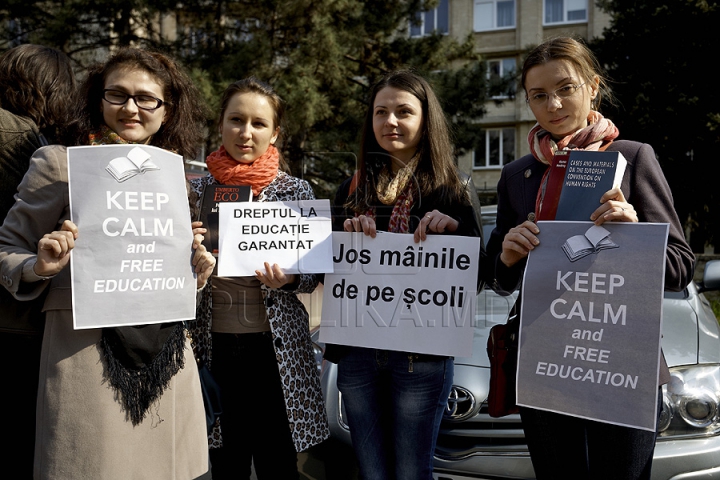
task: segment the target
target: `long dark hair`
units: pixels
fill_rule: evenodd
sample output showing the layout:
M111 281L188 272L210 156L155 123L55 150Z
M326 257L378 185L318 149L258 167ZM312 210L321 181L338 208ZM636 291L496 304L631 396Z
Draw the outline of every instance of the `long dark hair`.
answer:
M57 140L62 136L62 131L69 122L72 109L76 102L76 82L69 57L59 50L44 46L31 44L23 44L6 51L0 58L0 91L3 92L0 98L0 106L16 115L30 118L50 141Z
M204 137L204 126L207 111L201 95L185 71L171 58L159 52L135 48L127 47L120 50L104 63L93 66L90 70L80 89L81 101L75 127L76 143L81 144L86 143L88 134L99 129L104 123L103 116L99 106L102 100L102 92L105 87L105 82L110 73L118 69L141 70L146 72L161 85L166 103L166 121L152 137L149 144L177 152L187 158L194 158Z
M440 201L450 203L458 201L467 203L455 164L453 144L447 119L438 99L429 83L421 76L409 70L396 70L385 75L374 84L368 99L366 116L363 127L358 165L359 177L355 194L350 196L348 206L360 213L364 213L371 206L378 205L377 190L378 177L383 168L390 168L390 156L377 142L373 129L373 109L375 98L380 90L390 87L405 91L415 96L421 102L423 119L422 134L418 148L419 160L415 174L415 179L421 198L431 196Z
M280 128L280 132L276 140L275 145L280 155L280 162L279 167L281 171L290 172L289 166L283 157L281 148L284 129L284 125L285 103L276 91L268 84L259 80L255 76L250 76L229 85L222 94L220 105L220 111L217 123L218 130L222 129L225 112L232 97L238 94L249 93L254 93L266 97L274 112L273 124L273 129Z

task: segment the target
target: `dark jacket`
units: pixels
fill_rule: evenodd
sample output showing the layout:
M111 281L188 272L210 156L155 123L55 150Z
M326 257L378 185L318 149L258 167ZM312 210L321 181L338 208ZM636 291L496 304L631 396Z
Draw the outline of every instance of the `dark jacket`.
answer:
M666 257L665 289L671 291L682 291L693 278L695 257L685 239L680 221L674 208L672 194L651 146L637 142L620 140L612 143L607 151L620 151L628 161L621 185L621 189L627 200L636 211L640 222L666 223L670 225ZM543 174L548 167L538 161L531 155L527 155L504 166L498 185L497 223L488 242L488 261L481 265L485 281L498 293L506 294L520 287L526 259L510 267L505 266L500 260L503 238L509 230L529 219L534 212L536 198ZM669 380L667 369L663 362L661 381Z
M30 119L15 115L6 110L0 108L0 223L4 220L8 212L15 202L15 195L17 188L28 169L30 159L34 151L47 143L36 125ZM44 315L41 311L43 299L28 301L17 301L5 288L0 288L0 332L31 334L42 334Z
M410 211L409 226L409 232L414 232L425 214L436 209L440 212L450 216L459 222L458 230L451 235L479 237L481 241L480 246L479 259L481 267L486 260L486 255L483 238L481 216L481 209L476 189L471 177L458 171L461 180L464 185L468 200L467 204L462 205L442 203L436 200L434 194L414 203ZM353 177L350 177L340 185L333 203L333 231L343 231L343 221L354 216L353 212L344 207L350 194L350 187ZM393 205L381 205L376 207L375 218L377 231L387 231ZM336 363L347 351L348 346L328 344L324 356L326 360ZM484 280L479 275L477 291L481 291L484 285ZM420 355L419 360L437 356L431 355Z

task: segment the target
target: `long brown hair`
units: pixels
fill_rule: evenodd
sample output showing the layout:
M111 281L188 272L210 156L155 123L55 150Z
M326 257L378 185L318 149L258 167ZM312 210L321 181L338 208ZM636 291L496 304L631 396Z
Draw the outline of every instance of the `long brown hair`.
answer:
M45 136L52 140L58 140L71 117L71 112L76 100L76 82L69 57L59 50L44 46L24 43L5 52L0 57L0 91L3 92L0 98L0 106L14 114L30 118Z
M163 53L137 48L127 47L120 50L104 63L96 65L89 70L87 77L80 89L81 100L76 127L76 142L80 144L86 143L88 134L99 129L104 122L100 108L105 82L110 73L118 69L145 71L159 83L162 88L166 107L166 121L152 137L149 144L174 151L187 158L194 158L204 137L204 126L207 111L201 95L189 77L177 62Z
M418 146L419 161L415 173L415 181L422 198L432 196L438 200L450 203L457 201L467 203L455 164L454 149L448 122L440 103L430 84L421 76L409 70L397 70L386 74L374 84L368 99L366 116L363 127L358 165L358 180L356 193L348 198L348 206L360 213L364 213L370 207L379 204L376 191L379 173L385 168L390 168L390 155L378 143L373 130L373 110L375 98L380 90L390 87L405 91L415 96L421 102L423 119L421 140Z

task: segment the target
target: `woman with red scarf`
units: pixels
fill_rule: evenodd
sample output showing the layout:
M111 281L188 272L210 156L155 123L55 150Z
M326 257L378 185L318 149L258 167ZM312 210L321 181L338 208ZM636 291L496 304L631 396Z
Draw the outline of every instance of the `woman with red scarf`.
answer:
M620 151L628 162L620 187L611 189L602 196L600 205L588 219L598 225L611 221L668 223L670 227L666 256L665 290L680 291L692 280L694 257L684 238L682 227L674 209L671 192L652 148L646 144L618 139L619 131L612 122L597 111L603 95L609 93L597 61L587 47L572 38L560 37L545 42L530 52L523 65L522 80L528 105L538 122L527 136L532 153L505 165L498 184L497 225L489 239L485 279L500 294L519 288L528 253L542 242L541 230L535 223L537 207L541 202L549 165L555 151L563 149ZM520 414L537 479L649 479L657 433L567 416L562 414L521 407ZM663 361L658 385L669 381L669 370Z
M311 293L318 284L319 276L308 274L285 274L277 265L266 262L254 277L210 277L211 289L205 289L199 306L195 332L196 354L210 369L221 390L222 415L210 436L212 479L250 479L252 464L259 479L298 479L297 453L323 441L329 434L323 399L310 338L308 313L298 298L297 293ZM280 136L284 108L282 100L271 87L251 77L229 85L223 94L218 128L222 136L222 146L208 156L206 163L211 174L191 182L200 199L206 187L211 184L250 185L255 202L309 200L316 198L308 182L286 174L286 166L276 145Z

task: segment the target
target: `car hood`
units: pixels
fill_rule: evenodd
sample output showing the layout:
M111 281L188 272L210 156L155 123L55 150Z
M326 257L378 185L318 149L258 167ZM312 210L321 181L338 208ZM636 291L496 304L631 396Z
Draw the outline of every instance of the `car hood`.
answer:
M712 325L698 329L698 317L696 313L696 308L702 308L698 305L699 297L691 290L690 298L682 293L673 294L668 292L663 301L662 347L668 366L686 365L698 363L699 339L702 340L703 335L717 336L718 329L716 325ZM474 329L473 353L471 357L455 357L455 364L489 368L489 362L486 350L488 335L491 327L496 324L505 322L518 293L516 292L509 296L501 296L490 290L485 290L478 296Z

